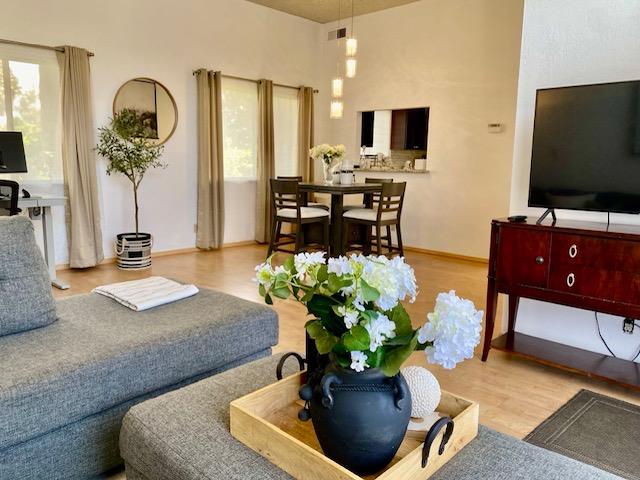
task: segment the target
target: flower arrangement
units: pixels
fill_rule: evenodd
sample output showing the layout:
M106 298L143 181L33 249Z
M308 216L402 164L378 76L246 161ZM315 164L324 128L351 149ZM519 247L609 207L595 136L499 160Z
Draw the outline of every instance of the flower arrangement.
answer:
M309 154L312 159L316 161L322 161L325 165L330 166L337 160L341 160L345 154L345 147L341 144L333 146L328 144L321 144L317 145L310 149Z
M298 254L288 257L282 265L273 267L271 258L256 267L256 280L259 285L259 292L268 305L273 303L273 297L284 299L292 297L306 306L313 318L305 324L306 331L315 342L319 354L330 354L331 359L342 367L361 372L368 368L378 368L389 377L397 375L403 363L415 350L425 350L429 363L439 364L448 369L454 368L456 364L473 356L474 347L479 343L483 311L477 311L471 301L457 297L454 291L438 294L434 311L427 315L428 322L419 329L414 329L410 318L401 302L407 299L414 302L418 291L413 269L400 257L389 259L383 256L356 255L326 259L324 252Z

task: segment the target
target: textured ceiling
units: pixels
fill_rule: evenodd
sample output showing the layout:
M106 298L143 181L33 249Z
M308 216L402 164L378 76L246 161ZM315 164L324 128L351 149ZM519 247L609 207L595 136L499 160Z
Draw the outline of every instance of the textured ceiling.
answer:
M342 1L342 18L350 17L351 13L351 3L354 2L354 11L355 15L360 15L390 8L414 2L419 0L248 0L248 1L321 23L326 23L338 20L338 2Z

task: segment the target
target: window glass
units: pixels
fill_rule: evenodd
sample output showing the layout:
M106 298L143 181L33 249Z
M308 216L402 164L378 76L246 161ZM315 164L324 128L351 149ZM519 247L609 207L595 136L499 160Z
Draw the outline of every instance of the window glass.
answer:
M274 87L273 97L274 119L274 146L276 175L281 176L295 176L299 175L298 170L298 90L285 87Z
M258 131L258 100L257 85L253 82L228 78L222 78L223 149L224 153L224 170L225 178L245 178L252 179L256 178Z

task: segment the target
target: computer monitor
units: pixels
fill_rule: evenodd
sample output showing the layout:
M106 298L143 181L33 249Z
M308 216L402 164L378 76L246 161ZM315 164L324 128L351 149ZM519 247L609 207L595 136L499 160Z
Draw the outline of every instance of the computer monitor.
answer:
M27 169L25 153L22 134L21 132L0 132L0 174L17 173L26 173Z

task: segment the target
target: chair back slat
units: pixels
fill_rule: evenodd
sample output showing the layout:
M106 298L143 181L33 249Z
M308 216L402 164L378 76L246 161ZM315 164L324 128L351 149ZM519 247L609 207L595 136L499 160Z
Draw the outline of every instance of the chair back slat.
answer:
M393 178L376 178L366 177L364 183L367 184L376 184L393 183ZM379 202L380 198L380 193L376 192L371 195L372 208L376 208Z
M378 212L377 216L379 221L383 218L383 214L394 213L396 214L396 219L399 220L401 214L406 188L406 182L391 182L382 184L382 190L380 194L380 200L378 204Z
M298 188L298 182L290 180L270 179L271 188L272 204L276 215L278 210L288 208L297 210L297 218L300 219L300 208L302 205L303 200L302 195Z

